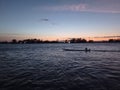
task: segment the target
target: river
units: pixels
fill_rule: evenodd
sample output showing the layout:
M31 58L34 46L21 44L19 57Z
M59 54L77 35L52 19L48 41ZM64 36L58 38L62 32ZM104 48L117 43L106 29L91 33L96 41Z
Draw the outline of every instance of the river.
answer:
M79 44L0 44L0 90L120 90L120 52L96 52L92 51L88 52L80 51L65 51L62 49L71 49L82 50L86 48L86 47L91 49L92 50L120 50L120 43L81 43Z

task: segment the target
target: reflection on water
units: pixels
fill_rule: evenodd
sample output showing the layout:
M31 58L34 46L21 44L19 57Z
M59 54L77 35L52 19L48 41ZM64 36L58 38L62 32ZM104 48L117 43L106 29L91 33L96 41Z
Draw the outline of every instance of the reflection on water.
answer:
M52 90L120 90L120 52L91 52L85 53L87 52L82 52L66 51L62 50L65 48L76 49L83 49L87 47L91 49L92 50L120 50L120 44L108 43L103 43L97 44L98 43L94 44L22 44L17 45L13 44L13 45L9 44L5 45L6 44L0 45L0 90Z

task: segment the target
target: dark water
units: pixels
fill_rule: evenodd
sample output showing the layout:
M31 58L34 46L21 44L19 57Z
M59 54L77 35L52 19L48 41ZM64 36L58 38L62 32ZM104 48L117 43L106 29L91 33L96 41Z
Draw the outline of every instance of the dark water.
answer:
M120 43L103 43L97 44L98 43L94 44L20 44L6 44L0 45L0 90L120 90L120 52L84 52L66 51L62 50L65 48L72 49L83 49L87 47L91 49L98 50L96 49L103 50L120 50Z

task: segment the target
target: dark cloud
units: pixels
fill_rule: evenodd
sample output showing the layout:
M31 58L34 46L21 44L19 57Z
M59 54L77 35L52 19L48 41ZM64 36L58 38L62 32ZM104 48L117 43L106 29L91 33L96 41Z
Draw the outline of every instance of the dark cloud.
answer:
M39 22L47 22L52 25L57 25L57 23L56 23L51 20L47 18L43 18L39 19Z
M50 20L46 18L42 18L42 19L39 20L41 21L48 21Z
M41 19L41 21L48 21L50 20L46 18L42 18L44 19Z

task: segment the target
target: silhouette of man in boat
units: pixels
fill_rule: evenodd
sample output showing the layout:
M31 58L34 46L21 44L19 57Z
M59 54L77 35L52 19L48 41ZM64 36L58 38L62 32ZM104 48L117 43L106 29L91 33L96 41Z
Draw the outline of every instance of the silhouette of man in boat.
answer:
M85 52L90 52L91 50L87 48L85 48Z

